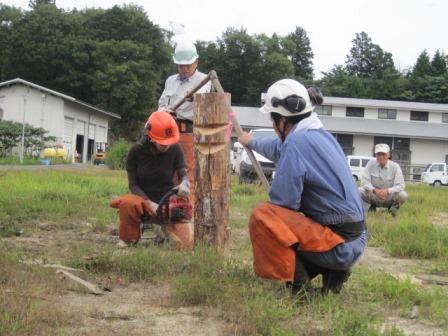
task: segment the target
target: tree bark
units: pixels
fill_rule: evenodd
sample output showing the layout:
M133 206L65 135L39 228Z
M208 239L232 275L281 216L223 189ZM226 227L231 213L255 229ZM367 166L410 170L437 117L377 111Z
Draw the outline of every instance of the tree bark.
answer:
M196 192L195 211L195 246L201 242L215 246L219 252L227 251L229 240L229 214L230 192L230 169L229 146L226 136L228 131L229 117L222 103L223 98L230 102L230 94L209 93L195 94L194 130L195 146L195 188Z

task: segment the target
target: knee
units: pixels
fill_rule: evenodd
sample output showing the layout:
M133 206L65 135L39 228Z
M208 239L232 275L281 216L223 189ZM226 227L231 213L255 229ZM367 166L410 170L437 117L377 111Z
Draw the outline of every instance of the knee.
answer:
M403 204L408 199L408 195L407 192L403 191L400 191L397 195L397 199L398 203Z

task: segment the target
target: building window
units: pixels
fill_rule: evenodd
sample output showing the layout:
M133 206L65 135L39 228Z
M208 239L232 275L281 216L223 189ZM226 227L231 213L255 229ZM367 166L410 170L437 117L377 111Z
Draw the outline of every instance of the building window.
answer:
M397 117L397 110L395 109L387 109L379 108L378 111L378 119L396 119Z
M341 147L345 155L352 155L353 153L354 148L353 147L353 135L349 134L333 134L333 135L336 139Z
M444 123L448 123L448 113L442 113L442 122Z
M323 105L321 106L316 106L314 110L318 115L326 115L331 116L332 114L332 106L330 105Z
M360 107L353 107L347 106L346 109L346 116L349 117L359 117L363 118L364 116L364 108Z
M410 120L417 121L423 121L427 122L428 121L428 117L429 113L425 111L411 111Z

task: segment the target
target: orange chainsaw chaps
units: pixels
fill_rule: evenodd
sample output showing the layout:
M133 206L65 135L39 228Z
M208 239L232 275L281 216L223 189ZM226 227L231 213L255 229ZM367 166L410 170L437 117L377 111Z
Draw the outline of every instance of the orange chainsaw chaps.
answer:
M343 238L336 234L327 227L320 224L306 217L300 213L274 204L269 202L264 202L255 207L251 215L249 222L249 231L252 244L254 259L254 270L257 275L263 278L286 281L292 281L294 277L295 265L295 253L290 246L298 242L301 251L316 252L325 252L344 242Z
M119 235L120 239L128 243L137 243L140 239L141 235L140 226L141 221L141 217L145 211L150 212L149 206L145 200L141 197L137 195L127 194L120 197L113 199L110 204L111 207L119 209L119 216L120 220L119 229Z
M176 223L172 224L167 224L163 225L164 231L168 237L172 248L176 250L181 250L192 249L194 245L194 231L192 223L181 223L177 224Z
M119 209L119 216L120 220L119 229L119 238L128 243L137 243L141 237L141 231L140 226L141 222L141 218L144 212L150 213L147 202L141 197L137 195L127 194L111 200L110 206ZM163 230L170 240L173 248L179 250L192 248L194 241L194 234L193 225L190 223L175 224L162 225Z

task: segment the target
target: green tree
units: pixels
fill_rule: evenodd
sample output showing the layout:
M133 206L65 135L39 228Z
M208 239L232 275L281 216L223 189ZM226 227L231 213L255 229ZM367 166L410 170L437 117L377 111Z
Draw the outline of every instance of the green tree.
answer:
M338 65L333 67L329 72L324 72L323 78L319 81L316 82L321 88L324 95L328 96L345 97L368 98L367 92L366 90L364 81L358 76L350 75L346 69L342 65Z
M438 50L435 53L433 58L431 62L432 72L433 76L441 76L447 74L447 66L446 57L443 53Z
M420 77L431 76L433 72L432 66L431 65L430 58L425 48L418 57L416 63L413 68L412 73L412 77L416 78Z
M294 32L290 33L283 41L283 46L286 50L291 59L294 69L294 75L299 79L313 79L313 58L314 54L311 47L309 38L307 34L306 30L300 27L296 27Z
M357 33L355 39L352 41L353 45L347 58L346 64L347 70L350 75L355 75L361 78L369 78L373 77L377 78L381 78L385 71L392 72L396 71L392 57L392 54L383 50L379 45L373 43L370 37L364 32Z
M30 0L29 2L29 6L31 9L35 9L39 6L44 5L55 5L55 0Z
M10 47L12 35L13 32L17 27L23 15L22 11L18 8L13 7L4 5L0 3L0 82L11 78L7 78L5 74L5 67L7 63L7 59L10 54Z

